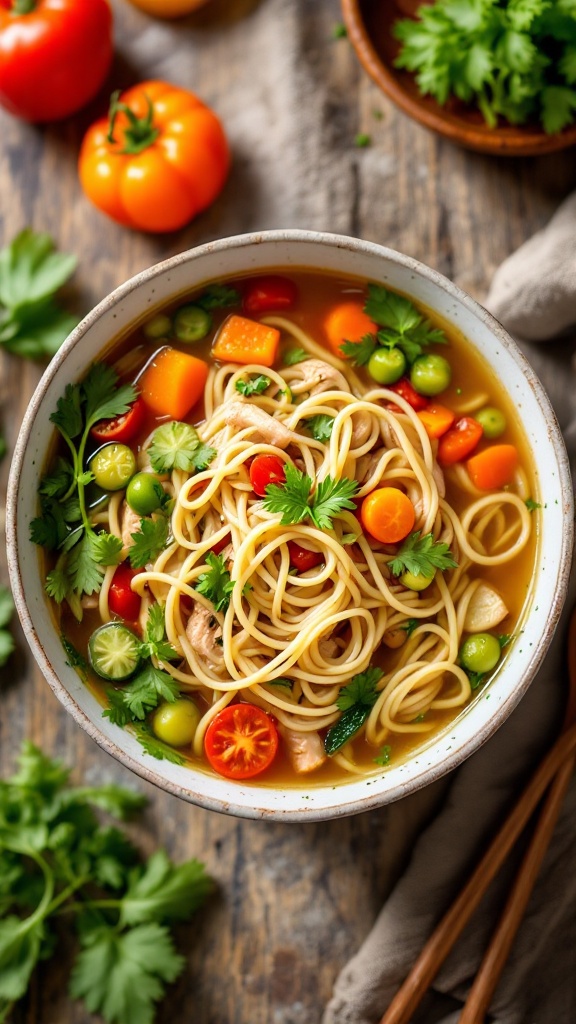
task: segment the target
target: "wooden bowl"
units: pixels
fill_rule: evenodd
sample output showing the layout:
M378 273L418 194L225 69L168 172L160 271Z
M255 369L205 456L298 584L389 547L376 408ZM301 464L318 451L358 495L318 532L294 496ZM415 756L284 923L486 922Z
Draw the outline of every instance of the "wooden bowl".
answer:
M513 156L539 155L554 152L576 144L576 125L570 126L560 133L552 135L547 134L536 124L516 126L503 123L496 128L489 128L480 111L456 99L450 100L445 107L440 106L433 97L420 95L414 74L395 68L393 63L400 46L393 36L391 27L397 19L414 15L422 0L342 0L342 10L349 38L363 66L383 92L405 113L426 127L469 149L498 155Z

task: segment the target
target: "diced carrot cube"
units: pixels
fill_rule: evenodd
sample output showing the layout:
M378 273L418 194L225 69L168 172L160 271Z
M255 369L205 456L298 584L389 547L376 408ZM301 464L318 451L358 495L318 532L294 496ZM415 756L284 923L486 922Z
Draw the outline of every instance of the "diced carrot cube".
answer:
M246 364L254 363L272 367L276 358L280 337L280 331L273 327L268 326L239 315L233 314L228 317L220 329L212 349L213 357L222 362Z

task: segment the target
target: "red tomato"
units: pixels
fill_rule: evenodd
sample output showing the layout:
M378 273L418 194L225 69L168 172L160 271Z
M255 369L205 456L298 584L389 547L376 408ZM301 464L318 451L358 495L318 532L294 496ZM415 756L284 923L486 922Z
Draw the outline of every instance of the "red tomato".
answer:
M213 202L222 189L229 170L230 156L226 137L218 117L193 93L160 81L148 81L135 86L113 101L109 117L99 119L89 128L82 143L78 164L81 187L94 205L114 220L133 229L154 232L174 231L182 227Z
M26 4L20 3L21 14L16 0L0 0L0 103L13 114L32 122L45 122L63 118L78 110L96 95L108 73L112 57L112 14L107 0L31 0Z
M261 709L246 703L236 703L228 706L218 713L208 727L205 737L205 752L210 765L220 774L227 778L238 779L247 779L259 774L269 767L275 757L278 747L278 733L272 719Z
M483 430L480 424L471 417L465 416L458 419L453 427L443 435L439 442L438 453L438 462L444 466L452 465L468 457L477 446L483 435Z
M295 284L289 279L280 276L266 275L250 282L244 295L243 308L248 314L257 314L270 311L288 310L294 306L297 298L297 289Z
M212 553L217 555L221 553L231 542L231 538L230 533L226 533L222 539L214 544L210 549Z
M131 582L140 573L130 567L128 563L124 562L117 567L110 586L108 599L111 612L130 622L136 622L140 614L141 602L140 596L131 589Z
M417 393L410 382L407 378L401 378L397 383L388 386L388 389L398 394L417 412L425 409L429 404L429 400L423 396ZM398 406L393 407L398 411Z
M253 489L257 496L262 497L266 496L266 487L272 483L285 483L285 464L278 456L262 454L255 457L250 466L250 479Z
M97 440L104 442L117 442L124 443L134 437L142 427L146 416L146 406L142 398L138 397L131 406L127 413L112 419L98 421L91 429L90 434Z
M298 572L305 572L323 563L325 559L322 553L314 551L302 546L294 541L289 541L288 546L290 557L290 563Z

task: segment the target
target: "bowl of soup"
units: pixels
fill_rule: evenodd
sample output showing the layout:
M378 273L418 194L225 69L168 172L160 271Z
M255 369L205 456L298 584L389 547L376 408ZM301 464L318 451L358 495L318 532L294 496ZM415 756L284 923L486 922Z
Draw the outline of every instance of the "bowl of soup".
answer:
M565 596L572 540L572 497L565 449L552 409L533 371L506 332L482 307L437 272L400 253L359 239L285 229L219 240L181 254L140 274L109 295L72 333L43 376L22 425L11 470L7 522L10 575L17 606L30 647L54 692L89 735L127 767L169 791L207 808L252 817L311 820L356 813L402 797L452 769L479 747L508 716L530 684L551 640Z

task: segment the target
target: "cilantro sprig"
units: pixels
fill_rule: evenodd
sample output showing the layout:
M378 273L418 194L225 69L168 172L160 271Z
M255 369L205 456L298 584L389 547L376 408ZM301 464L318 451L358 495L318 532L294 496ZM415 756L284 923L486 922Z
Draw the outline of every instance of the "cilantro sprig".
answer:
M318 529L333 529L333 519L346 509L352 510L356 507L351 499L357 491L359 486L357 482L344 477L338 480L329 476L317 485L316 490L312 493L313 480L291 463L287 463L285 467L286 481L282 484L268 484L263 504L267 511L281 514L281 525L297 524L308 517Z
M35 232L28 228L20 232L8 246L0 251L0 343L9 351L26 358L39 359L53 356L72 329L76 326L78 319L60 306L55 297L57 293L73 273L77 262L74 256L55 252L54 244L49 235Z
M416 576L432 577L437 569L443 571L450 568L457 568L458 564L453 557L448 545L443 542L436 542L431 532L421 537L421 531L415 531L407 537L393 559L388 562L391 571L394 576L400 576L405 572L409 572Z
M261 394L271 385L271 380L266 375L261 374L253 376L247 380L239 379L235 384L235 390L248 399L255 394Z
M424 4L417 10L418 20L406 19L395 22L394 33L402 45L395 66L415 72L420 93L432 95L443 106L452 95L467 104L476 103L489 127L495 127L500 117L515 125L539 120L547 133L558 133L576 119L576 33L574 27L574 6L572 0L476 0L472 3L437 0L432 5Z
M334 417L328 414L318 414L303 421L303 423L310 432L315 440L324 443L328 443L331 437L334 423Z
M194 859L175 866L161 848L146 860L121 828L101 824L96 811L104 811L120 822L142 809L147 801L138 794L116 785L71 787L68 769L29 743L23 746L16 774L0 783L0 1017L5 1020L13 1004L25 995L38 961L50 958L58 947L53 923L57 914L75 920L77 941L71 973L70 995L84 1000L88 1012L99 1013L110 1024L154 1024L155 1004L163 997L166 984L175 980L185 967L184 957L177 952L169 926L190 917L214 887L200 862Z
M92 473L85 468L85 452L91 428L101 419L110 419L127 413L137 394L131 384L121 384L113 368L104 364L94 364L81 384L68 384L50 419L56 426L69 451L70 458L58 457L50 473L41 480L39 491L41 514L30 523L30 539L47 550L60 552L56 565L47 576L46 589L49 595L59 602L67 599L77 618L82 618L81 595L97 592L101 587L105 566L119 564L123 544L118 538L103 531L98 532L93 529L87 510L86 488L93 478Z
M370 666L365 672L355 675L349 684L341 689L336 703L342 714L336 723L328 729L324 742L326 753L330 756L335 753L357 733L368 717L378 697L377 685L382 677L382 670L374 666Z
M194 589L212 603L216 611L225 613L229 607L230 597L235 585L226 566L224 556L209 551L206 556L206 562L209 567L208 571L199 576Z
M359 366L365 366L378 348L392 349L397 348L402 351L408 364L412 364L419 355L431 344L447 344L446 334L440 329L434 327L431 323L418 309L411 300L380 285L370 283L368 287L368 296L363 310L379 328L376 333L364 335L359 342L344 341L340 347L343 356Z
M216 450L201 441L194 427L184 422L173 421L162 425L155 430L148 451L150 461L154 470L159 473L167 473L174 469L192 473L206 469L216 455Z

